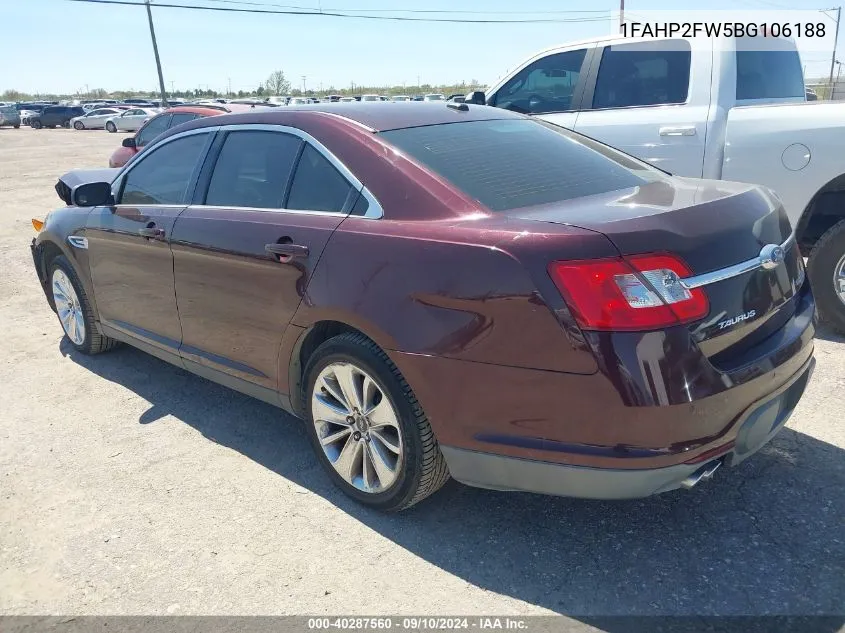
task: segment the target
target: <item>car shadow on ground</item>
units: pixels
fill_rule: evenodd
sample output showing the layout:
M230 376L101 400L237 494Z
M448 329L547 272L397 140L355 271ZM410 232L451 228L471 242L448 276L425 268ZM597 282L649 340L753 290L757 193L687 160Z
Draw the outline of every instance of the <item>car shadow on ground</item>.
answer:
M827 341L842 343L845 343L845 335L839 333L829 326L824 323L820 323L817 328L815 338Z
M93 358L76 353L65 339L61 352L99 376L124 386L152 404L136 423L150 424L170 414L210 438L330 501L337 507L414 554L476 586L570 616L643 615L718 615L813 614L844 615L845 579L845 451L787 428L767 448L734 469L724 469L711 481L691 491L678 491L643 500L602 502L480 490L450 482L442 491L405 512L388 516L359 506L334 488L313 457L302 423L275 408L213 384L127 346ZM624 626L593 624L607 630L626 630Z

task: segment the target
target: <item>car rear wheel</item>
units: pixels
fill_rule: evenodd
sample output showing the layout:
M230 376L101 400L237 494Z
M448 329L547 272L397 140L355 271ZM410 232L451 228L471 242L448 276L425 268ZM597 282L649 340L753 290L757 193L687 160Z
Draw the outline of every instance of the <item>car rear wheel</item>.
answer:
M16 129L19 129L20 128L20 124L15 124L13 127Z
M347 495L364 504L385 511L399 511L409 507L437 491L449 478L448 470L430 425L412 390L391 360L376 344L362 334L347 333L332 338L320 345L308 361L305 372L303 400L309 437L319 460L335 484Z
M808 274L821 318L839 332L845 333L845 221L841 221L822 235L811 251L808 264Z
M84 125L81 121L78 121L74 122L73 126L76 130L80 130L84 129Z
M40 120L36 120L31 123L31 127L35 129L42 129L43 125Z
M60 323L71 345L77 350L85 354L92 355L114 348L119 342L102 335L97 331L92 307L75 271L67 259L61 255L53 259L50 265L50 291Z
M117 131L116 125L112 122L110 121L106 123L106 130L111 133L116 133Z

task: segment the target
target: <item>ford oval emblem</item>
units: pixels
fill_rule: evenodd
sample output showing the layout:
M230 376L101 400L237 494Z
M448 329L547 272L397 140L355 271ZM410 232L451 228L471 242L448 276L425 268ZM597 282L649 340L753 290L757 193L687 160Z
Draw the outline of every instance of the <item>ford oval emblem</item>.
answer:
M760 259L760 264L763 269L770 270L777 268L785 259L785 254L784 250L780 245L772 244L768 244L761 249L759 257Z

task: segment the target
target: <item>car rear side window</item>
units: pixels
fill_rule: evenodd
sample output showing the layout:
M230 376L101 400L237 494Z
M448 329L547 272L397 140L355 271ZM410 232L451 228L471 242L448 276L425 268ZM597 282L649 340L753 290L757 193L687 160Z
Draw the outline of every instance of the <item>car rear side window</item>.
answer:
M145 146L162 133L167 130L169 121L171 115L165 114L151 119L140 131L136 143L137 147Z
M803 74L799 52L793 50L736 50L736 97L737 101L750 100L805 97L805 92Z
M202 155L208 137L208 133L199 133L176 139L153 149L151 153L145 156L130 169L126 175L119 204L126 205L166 205L187 204L187 190L198 162Z
M661 177L660 172L612 149L562 128L536 120L504 120L476 121L401 129L380 133L386 140L494 211L500 211L555 202L637 186Z
M283 207L286 187L302 141L297 137L285 133L264 131L234 131L227 135L213 171L205 201L206 205L279 209Z
M352 188L350 184L326 158L310 145L306 145L297 166L286 207L292 209L338 212L342 211Z
M660 43L650 42L643 44L624 44L605 48L600 63L592 104L594 109L685 103L687 99L690 75L691 51L689 43L682 40L668 40Z

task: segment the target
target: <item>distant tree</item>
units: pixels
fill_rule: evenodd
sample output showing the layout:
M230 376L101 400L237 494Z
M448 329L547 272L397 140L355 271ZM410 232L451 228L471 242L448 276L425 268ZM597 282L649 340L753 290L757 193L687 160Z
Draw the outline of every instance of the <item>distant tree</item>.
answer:
M256 96L263 96L265 92L264 86L263 85L259 85L257 89L255 91Z
M264 84L265 89L269 95L285 95L289 93L291 89L291 84L286 78L284 72L280 70L276 70L270 74Z
M25 94L13 89L7 89L2 94L2 100L7 101L20 101L25 98Z
M245 94L243 90L239 90L237 94L238 98L242 98L246 95Z

